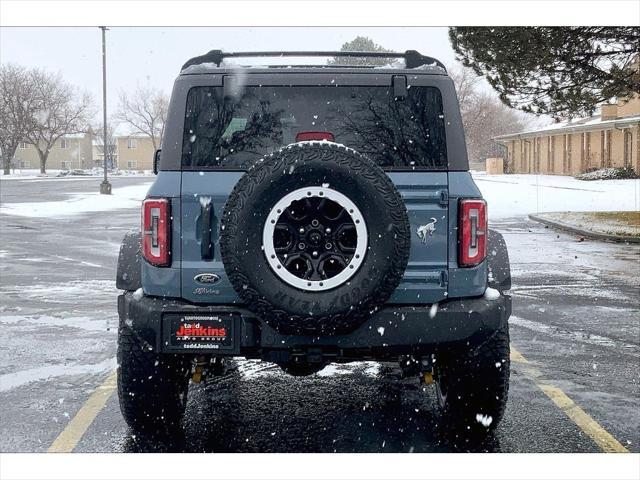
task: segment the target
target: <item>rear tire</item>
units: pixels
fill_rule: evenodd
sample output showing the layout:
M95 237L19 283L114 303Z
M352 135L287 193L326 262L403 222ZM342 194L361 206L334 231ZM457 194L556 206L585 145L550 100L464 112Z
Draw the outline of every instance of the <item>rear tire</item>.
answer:
M184 356L176 355L158 354L145 342L138 337L132 329L125 325L121 325L118 334L118 372L117 379L120 408L126 422L135 433L149 437L162 437L178 431L186 408L190 368L190 362Z
M438 401L442 410L446 427L456 433L487 434L495 429L503 417L508 397L510 366L510 353L508 324L506 323L485 343L472 352L459 352L442 358L438 357L435 367L435 378Z

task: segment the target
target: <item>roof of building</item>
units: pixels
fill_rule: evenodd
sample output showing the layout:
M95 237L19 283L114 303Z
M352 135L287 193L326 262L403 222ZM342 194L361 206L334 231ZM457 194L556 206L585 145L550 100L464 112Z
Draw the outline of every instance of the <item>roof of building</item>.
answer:
M613 128L621 128L631 126L640 123L640 96L634 95L632 98L620 100L614 103L606 103L601 105L601 111L594 115L587 117L566 120L541 127L521 132L503 135L492 138L499 142L524 138L529 138L544 135L564 134L576 132L595 131ZM634 106L629 109L629 105ZM620 110L624 108L626 111Z
M66 134L65 133L64 138L71 139L81 139L86 137L87 132L79 132L81 133Z
M522 132L510 134L494 137L494 140L500 141L509 140L513 140L521 138L528 138L543 135L548 135L587 131L626 126L633 125L640 122L640 115L636 115L632 116L607 120L602 120L600 115L570 120L552 124L547 126Z
M131 126L125 123L118 123L114 129L113 136L117 138L124 137L131 138L129 137L138 138L147 137L147 135L142 134L139 132L134 132Z

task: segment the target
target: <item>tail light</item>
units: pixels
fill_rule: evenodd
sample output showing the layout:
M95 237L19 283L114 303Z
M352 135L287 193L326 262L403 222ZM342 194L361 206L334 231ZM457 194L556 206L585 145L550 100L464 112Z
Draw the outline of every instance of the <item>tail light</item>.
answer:
M170 243L171 235L170 204L168 199L147 199L143 201L142 216L142 249L143 257L150 263L156 266L163 267L170 265Z
M331 132L319 131L309 131L307 132L299 132L296 136L296 142L311 141L313 140L320 141L324 140L332 142L335 140L334 136Z
M459 208L459 255L458 262L461 267L470 267L475 266L482 262L486 257L487 239L487 206L485 201L480 199L466 199L460 201Z

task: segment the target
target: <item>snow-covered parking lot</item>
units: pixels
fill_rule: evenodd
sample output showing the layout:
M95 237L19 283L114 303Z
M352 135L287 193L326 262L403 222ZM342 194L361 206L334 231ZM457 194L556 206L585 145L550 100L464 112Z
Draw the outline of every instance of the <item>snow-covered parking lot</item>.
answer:
M69 193L65 199L50 201L25 202L17 203L7 203L0 206L0 214L39 218L72 216L86 213L105 212L114 210L139 208L142 201L152 182L147 181L138 185L133 185L114 188L111 195L101 195L98 191L88 192ZM65 179L48 180L55 182L64 181ZM32 183L39 180L31 180Z
M640 180L613 180L581 181L572 177L544 175L487 175L482 172L474 172L473 176L484 197L488 202L490 219L503 218L548 212L567 211L640 211ZM30 202L22 198L21 203L3 203L0 207L1 214L34 217L57 217L138 207L152 181L150 178L140 178L140 184L114 188L112 196L101 196L95 189L92 191L68 193L67 197L59 200ZM31 185L35 182L63 182L72 179L76 182L84 177L68 177L48 179L34 177L27 180Z
M50 448L94 392L107 392L106 402L72 450L84 452L161 451L429 452L476 451L533 452L599 452L603 449L541 390L540 384L559 389L625 450L640 451L638 362L640 358L640 291L640 247L591 241L545 228L525 217L530 213L569 210L637 210L640 188L639 180L582 182L568 177L474 175L488 203L492 228L503 232L509 248L513 279L512 347L518 354L513 361L509 401L505 418L491 442L461 444L441 431L433 389L401 377L395 366L368 362L332 366L308 378L287 377L272 364L238 361L226 377L194 388L189 401L185 437L165 446L135 439L124 425L111 379L115 361L117 315L114 267L123 233L140 224L139 207L152 178L113 178L113 196L97 195L100 177L0 179L0 399L3 413L0 429L0 451L43 452Z
M568 211L627 211L640 210L640 180L610 180L582 181L566 176L538 175L487 175L483 173L474 173L474 178L488 204L490 219L510 217L547 212Z

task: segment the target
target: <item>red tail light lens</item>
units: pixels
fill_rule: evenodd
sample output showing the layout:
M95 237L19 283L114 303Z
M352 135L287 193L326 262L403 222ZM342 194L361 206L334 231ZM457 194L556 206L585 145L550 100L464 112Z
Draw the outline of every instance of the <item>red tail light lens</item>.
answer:
M458 262L461 267L470 267L475 266L482 262L486 257L487 221L487 210L486 201L479 199L466 199L460 201L459 208L459 255Z
M335 139L333 134L330 132L318 131L316 132L310 131L308 132L299 132L296 136L296 142L311 141L315 140L318 141L326 140L327 141L334 142Z
M170 265L170 243L171 235L170 204L167 199L147 199L143 201L142 216L142 249L143 257L150 263L156 266L163 267Z

